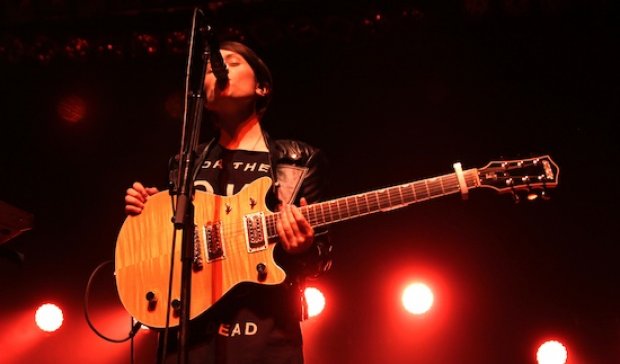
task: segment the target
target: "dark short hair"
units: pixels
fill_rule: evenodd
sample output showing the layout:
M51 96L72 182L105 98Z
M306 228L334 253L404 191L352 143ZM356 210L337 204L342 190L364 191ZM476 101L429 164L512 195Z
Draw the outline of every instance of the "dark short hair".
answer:
M254 72L257 82L260 86L268 89L269 91L266 95L257 101L256 107L258 115L262 116L265 112L272 97L273 81L271 73L268 67L254 51L242 43L231 41L225 41L220 43L220 49L223 49L234 52L242 56L248 63Z

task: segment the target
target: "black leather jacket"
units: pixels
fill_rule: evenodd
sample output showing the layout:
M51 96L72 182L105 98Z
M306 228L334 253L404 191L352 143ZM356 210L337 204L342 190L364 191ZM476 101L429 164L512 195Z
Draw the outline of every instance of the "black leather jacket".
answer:
M298 206L301 198L305 197L309 204L321 201L324 196L328 181L326 174L327 163L322 151L303 142L292 140L273 140L264 132L266 144L268 148L271 167L272 180L276 181L272 186L271 192L267 197L267 205L272 211L276 211L279 204L294 204ZM286 254L282 249L275 249L276 259L288 273L290 278L297 280L304 277L317 277L328 270L331 266L331 253L332 247L326 229L320 229L315 232L314 244L307 252L295 255ZM216 141L217 137L198 147L200 153L197 157L194 170L194 180L210 150ZM169 174L170 188L174 190L178 164L174 157L170 162Z

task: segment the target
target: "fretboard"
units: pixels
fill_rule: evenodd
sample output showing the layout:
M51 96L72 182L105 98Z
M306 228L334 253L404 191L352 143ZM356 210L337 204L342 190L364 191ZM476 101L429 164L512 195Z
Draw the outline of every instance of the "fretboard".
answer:
M443 196L457 193L461 191L456 172L440 176L421 180L346 197L339 198L301 207L300 211L314 228L323 226L371 214L376 212L387 211L403 207L418 202L424 201ZM464 179L468 189L478 187L480 183L477 168L463 171ZM280 216L280 212L266 216L267 233L269 238L277 237L276 223Z

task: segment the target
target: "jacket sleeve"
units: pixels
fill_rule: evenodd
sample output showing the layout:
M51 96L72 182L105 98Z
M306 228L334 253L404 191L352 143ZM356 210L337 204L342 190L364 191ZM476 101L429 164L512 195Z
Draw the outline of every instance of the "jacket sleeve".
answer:
M316 278L330 269L332 262L332 246L327 228L316 228L314 241L312 246L306 252L299 254L287 254L280 248L281 263L288 272L311 278ZM328 165L324 153L315 148L308 158L305 166L307 170L295 200L295 205L299 206L300 201L302 197L306 198L308 205L322 201L325 195L329 181L327 175Z

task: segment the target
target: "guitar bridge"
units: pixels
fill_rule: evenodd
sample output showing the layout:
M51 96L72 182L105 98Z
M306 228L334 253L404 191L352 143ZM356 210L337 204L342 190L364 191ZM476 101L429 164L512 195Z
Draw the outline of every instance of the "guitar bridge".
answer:
M203 231L205 246L205 250L207 253L207 258L208 262L209 262L225 258L224 243L223 239L222 226L221 222L217 222L215 223L208 223L203 226Z
M263 212L257 212L259 213L250 214L243 217L246 236L246 240L248 251L250 253L267 249L268 242L267 235L265 216Z

